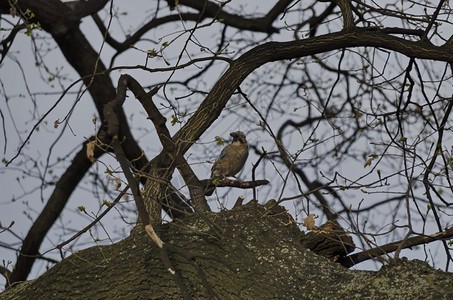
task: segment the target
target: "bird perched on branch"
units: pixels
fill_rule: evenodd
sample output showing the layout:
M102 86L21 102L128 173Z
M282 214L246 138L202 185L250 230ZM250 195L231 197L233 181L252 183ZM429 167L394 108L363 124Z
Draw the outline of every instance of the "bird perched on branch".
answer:
M219 177L224 177L235 176L243 167L248 157L248 144L244 133L240 131L230 133L230 135L233 139L232 143L226 146L222 151L211 169L211 179ZM206 192L206 195L211 195L214 190L215 189L211 189Z

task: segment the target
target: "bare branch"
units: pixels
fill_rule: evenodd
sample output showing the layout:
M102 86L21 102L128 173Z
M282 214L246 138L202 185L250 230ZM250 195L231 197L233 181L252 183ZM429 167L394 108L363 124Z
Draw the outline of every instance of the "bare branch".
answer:
M430 243L434 241L443 241L452 237L453 237L453 227L442 232L426 236L418 236L406 239L401 246L401 241L399 241L380 246L358 253L347 256L338 261L342 265L349 268L359 263L382 255L391 253L395 251L399 248L404 249L410 248L419 245L426 244Z
M106 36L106 42L111 46L117 50L116 56L121 53L130 48L130 46L138 42L142 36L152 29L165 24L177 21L197 21L201 18L200 14L187 13L183 14L176 14L165 16L161 18L153 19L144 25L133 34L126 38L123 42L119 42L112 37L108 32L107 29L100 18L97 14L93 14L92 17L102 34Z
M205 179L200 181L203 186L205 187L204 190L209 191L211 192L206 194L208 196L212 194L214 190L209 188L228 187L232 187L244 189L250 189L254 188L258 186L270 184L268 180L260 180L246 181L234 180L227 178L215 178L213 179Z
M338 0L338 4L342 12L344 25L343 30L347 31L351 31L355 28L353 15L352 11L351 0Z
M152 120L164 149L171 160L175 162L178 169L183 177L189 189L190 194L195 207L201 211L210 211L203 193L203 188L196 175L176 146L170 135L168 128L166 126L166 120L159 111L148 94L143 89L135 79L127 75L123 75L122 78L127 81L129 87L143 106L148 114L150 120ZM156 164L155 168L160 168ZM156 93L158 88L154 89Z
M130 165L122 146L120 143L121 136L120 135L120 128L125 126L120 121L116 112L120 109L125 100L127 84L124 79L120 78L118 85L118 90L117 97L105 105L104 110L105 121L107 124L107 132L112 140L113 150L115 151L116 157L119 162L133 194L139 217L139 222L146 223L148 222L148 217L143 199L139 187L139 181L135 178L130 169Z
M184 5L195 9L212 18L222 20L223 23L234 26L234 27L245 30L273 33L278 32L277 28L272 27L272 24L277 17L283 12L292 1L293 0L283 0L277 1L276 5L271 9L265 17L259 18L250 18L250 19L237 15L231 14L222 10L224 3L218 4L211 1L183 0L179 1L179 5Z
M53 192L44 208L29 230L23 242L20 253L10 277L10 284L19 281L24 281L30 272L36 257L39 255L39 248L48 231L59 217L71 195L93 163L87 158L85 149L86 143L84 145L74 158L71 164L66 170L57 183ZM104 153L98 149L95 153L95 157L98 157Z

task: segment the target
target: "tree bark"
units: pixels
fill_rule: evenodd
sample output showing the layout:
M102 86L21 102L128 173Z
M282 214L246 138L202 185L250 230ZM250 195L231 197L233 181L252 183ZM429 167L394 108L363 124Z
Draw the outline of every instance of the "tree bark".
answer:
M133 299L283 299L334 298L348 299L357 298L383 299L412 298L449 299L453 290L453 274L435 270L423 262L399 260L387 265L377 272L349 270L303 247L300 240L301 232L283 209L268 209L253 202L235 209L218 213L207 213L203 218L194 214L184 219L155 228L156 233L166 245L170 268L165 267L161 250L149 237L142 227L136 227L128 238L114 245L93 247L79 252L64 260L37 279L12 286L0 295L2 299ZM174 280L176 275L182 279L183 289Z

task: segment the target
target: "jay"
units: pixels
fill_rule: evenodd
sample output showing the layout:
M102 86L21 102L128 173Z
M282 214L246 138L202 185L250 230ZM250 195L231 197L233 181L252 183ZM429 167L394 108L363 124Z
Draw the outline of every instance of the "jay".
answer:
M230 135L233 139L232 143L228 145L221 151L220 155L217 159L212 167L211 172L211 179L218 177L224 177L235 176L243 167L248 157L248 144L244 133L240 131L230 133ZM211 195L214 189L210 189L205 195Z

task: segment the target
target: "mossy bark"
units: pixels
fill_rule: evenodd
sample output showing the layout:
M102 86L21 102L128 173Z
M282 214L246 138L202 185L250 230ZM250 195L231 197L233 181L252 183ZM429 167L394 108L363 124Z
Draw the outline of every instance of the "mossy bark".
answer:
M183 297L197 299L430 299L451 299L453 291L453 274L432 269L425 262L400 260L384 267L378 272L350 270L310 251L302 246L300 230L283 210L271 210L254 203L219 213L208 213L202 216L194 214L183 219L154 229L165 243L172 270L167 270L162 260L162 250L156 246L142 228L135 228L129 237L114 245L94 247L76 253L61 262L37 279L18 284L0 294L0 299L183 299ZM176 284L177 275L184 286Z

